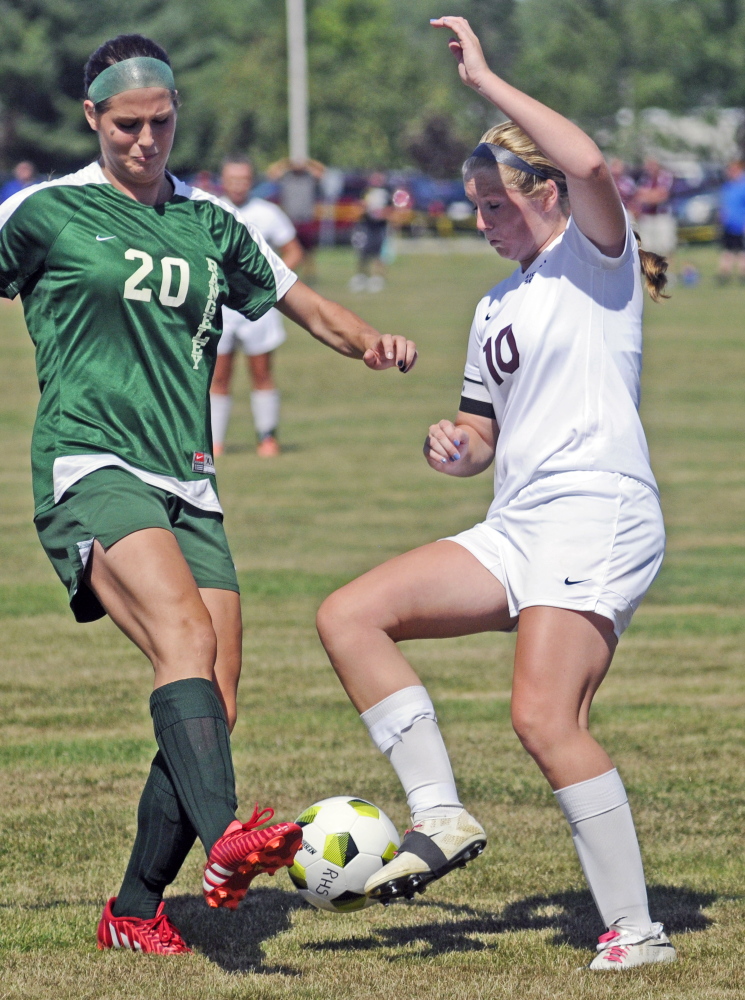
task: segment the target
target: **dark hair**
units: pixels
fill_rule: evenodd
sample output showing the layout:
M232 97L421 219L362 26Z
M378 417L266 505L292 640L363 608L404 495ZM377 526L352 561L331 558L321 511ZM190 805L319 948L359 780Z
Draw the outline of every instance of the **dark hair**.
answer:
M232 153L223 158L221 166L224 167L228 165L247 165L253 172L254 168L254 165L250 157L244 154L238 153Z
M91 83L107 68L119 62L136 57L149 57L161 60L170 66L170 58L164 49L150 38L137 34L123 34L107 41L92 53L84 68L84 93L86 97ZM95 104L96 114L103 114L108 108L108 99ZM178 106L176 91L171 91L174 107Z

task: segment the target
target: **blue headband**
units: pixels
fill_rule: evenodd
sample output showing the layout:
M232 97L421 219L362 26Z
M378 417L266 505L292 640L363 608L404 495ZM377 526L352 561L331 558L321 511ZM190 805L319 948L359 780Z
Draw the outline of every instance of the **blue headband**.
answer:
M175 90L175 83L171 67L164 61L150 57L132 57L109 66L92 81L88 89L88 98L97 104L125 91L154 87L163 88L171 91Z
M469 158L477 158L486 159L503 164L514 169L536 176L542 179L549 179L549 175L524 160L501 145L485 142L481 142L474 150Z

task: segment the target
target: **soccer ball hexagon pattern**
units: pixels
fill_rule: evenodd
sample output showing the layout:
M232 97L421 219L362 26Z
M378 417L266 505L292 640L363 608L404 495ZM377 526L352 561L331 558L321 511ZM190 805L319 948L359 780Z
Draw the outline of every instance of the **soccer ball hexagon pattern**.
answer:
M289 870L290 877L302 897L316 907L334 912L347 912L360 909L375 902L364 895L363 891L366 880L392 858L401 842L395 826L381 809L362 799L344 796L338 796L319 801L305 810L295 821L303 828L302 846Z

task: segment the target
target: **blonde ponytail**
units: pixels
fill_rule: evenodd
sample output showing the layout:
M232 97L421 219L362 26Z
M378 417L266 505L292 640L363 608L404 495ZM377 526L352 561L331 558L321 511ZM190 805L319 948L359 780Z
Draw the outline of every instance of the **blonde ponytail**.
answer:
M669 299L670 295L666 294L664 290L669 282L666 273L668 266L668 262L666 258L651 251L642 249L640 235L635 230L634 234L639 248L639 254L642 274L648 292L653 301L659 302L663 299Z

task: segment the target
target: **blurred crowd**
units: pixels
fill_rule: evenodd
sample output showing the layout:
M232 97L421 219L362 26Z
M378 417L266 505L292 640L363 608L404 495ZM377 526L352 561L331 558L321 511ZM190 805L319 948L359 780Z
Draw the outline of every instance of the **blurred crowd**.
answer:
M380 291L384 286L385 263L392 255L391 235L446 237L475 230L475 220L459 179L441 180L408 171L345 172L311 160L297 165L285 159L269 166L251 193L279 206L291 221L303 250L303 278L312 282L315 274L314 250L320 245L349 244L357 251L358 267L349 284L353 291ZM721 242L718 278L723 283L736 278L745 283L745 162L733 161L724 169L703 170L694 180L676 175L651 156L635 169L615 157L608 162L625 207L632 216L643 247L673 260L679 243ZM33 162L20 161L0 188L0 202L39 179ZM188 180L195 186L224 198L221 176L203 169ZM683 265L680 278L694 284L697 275Z

